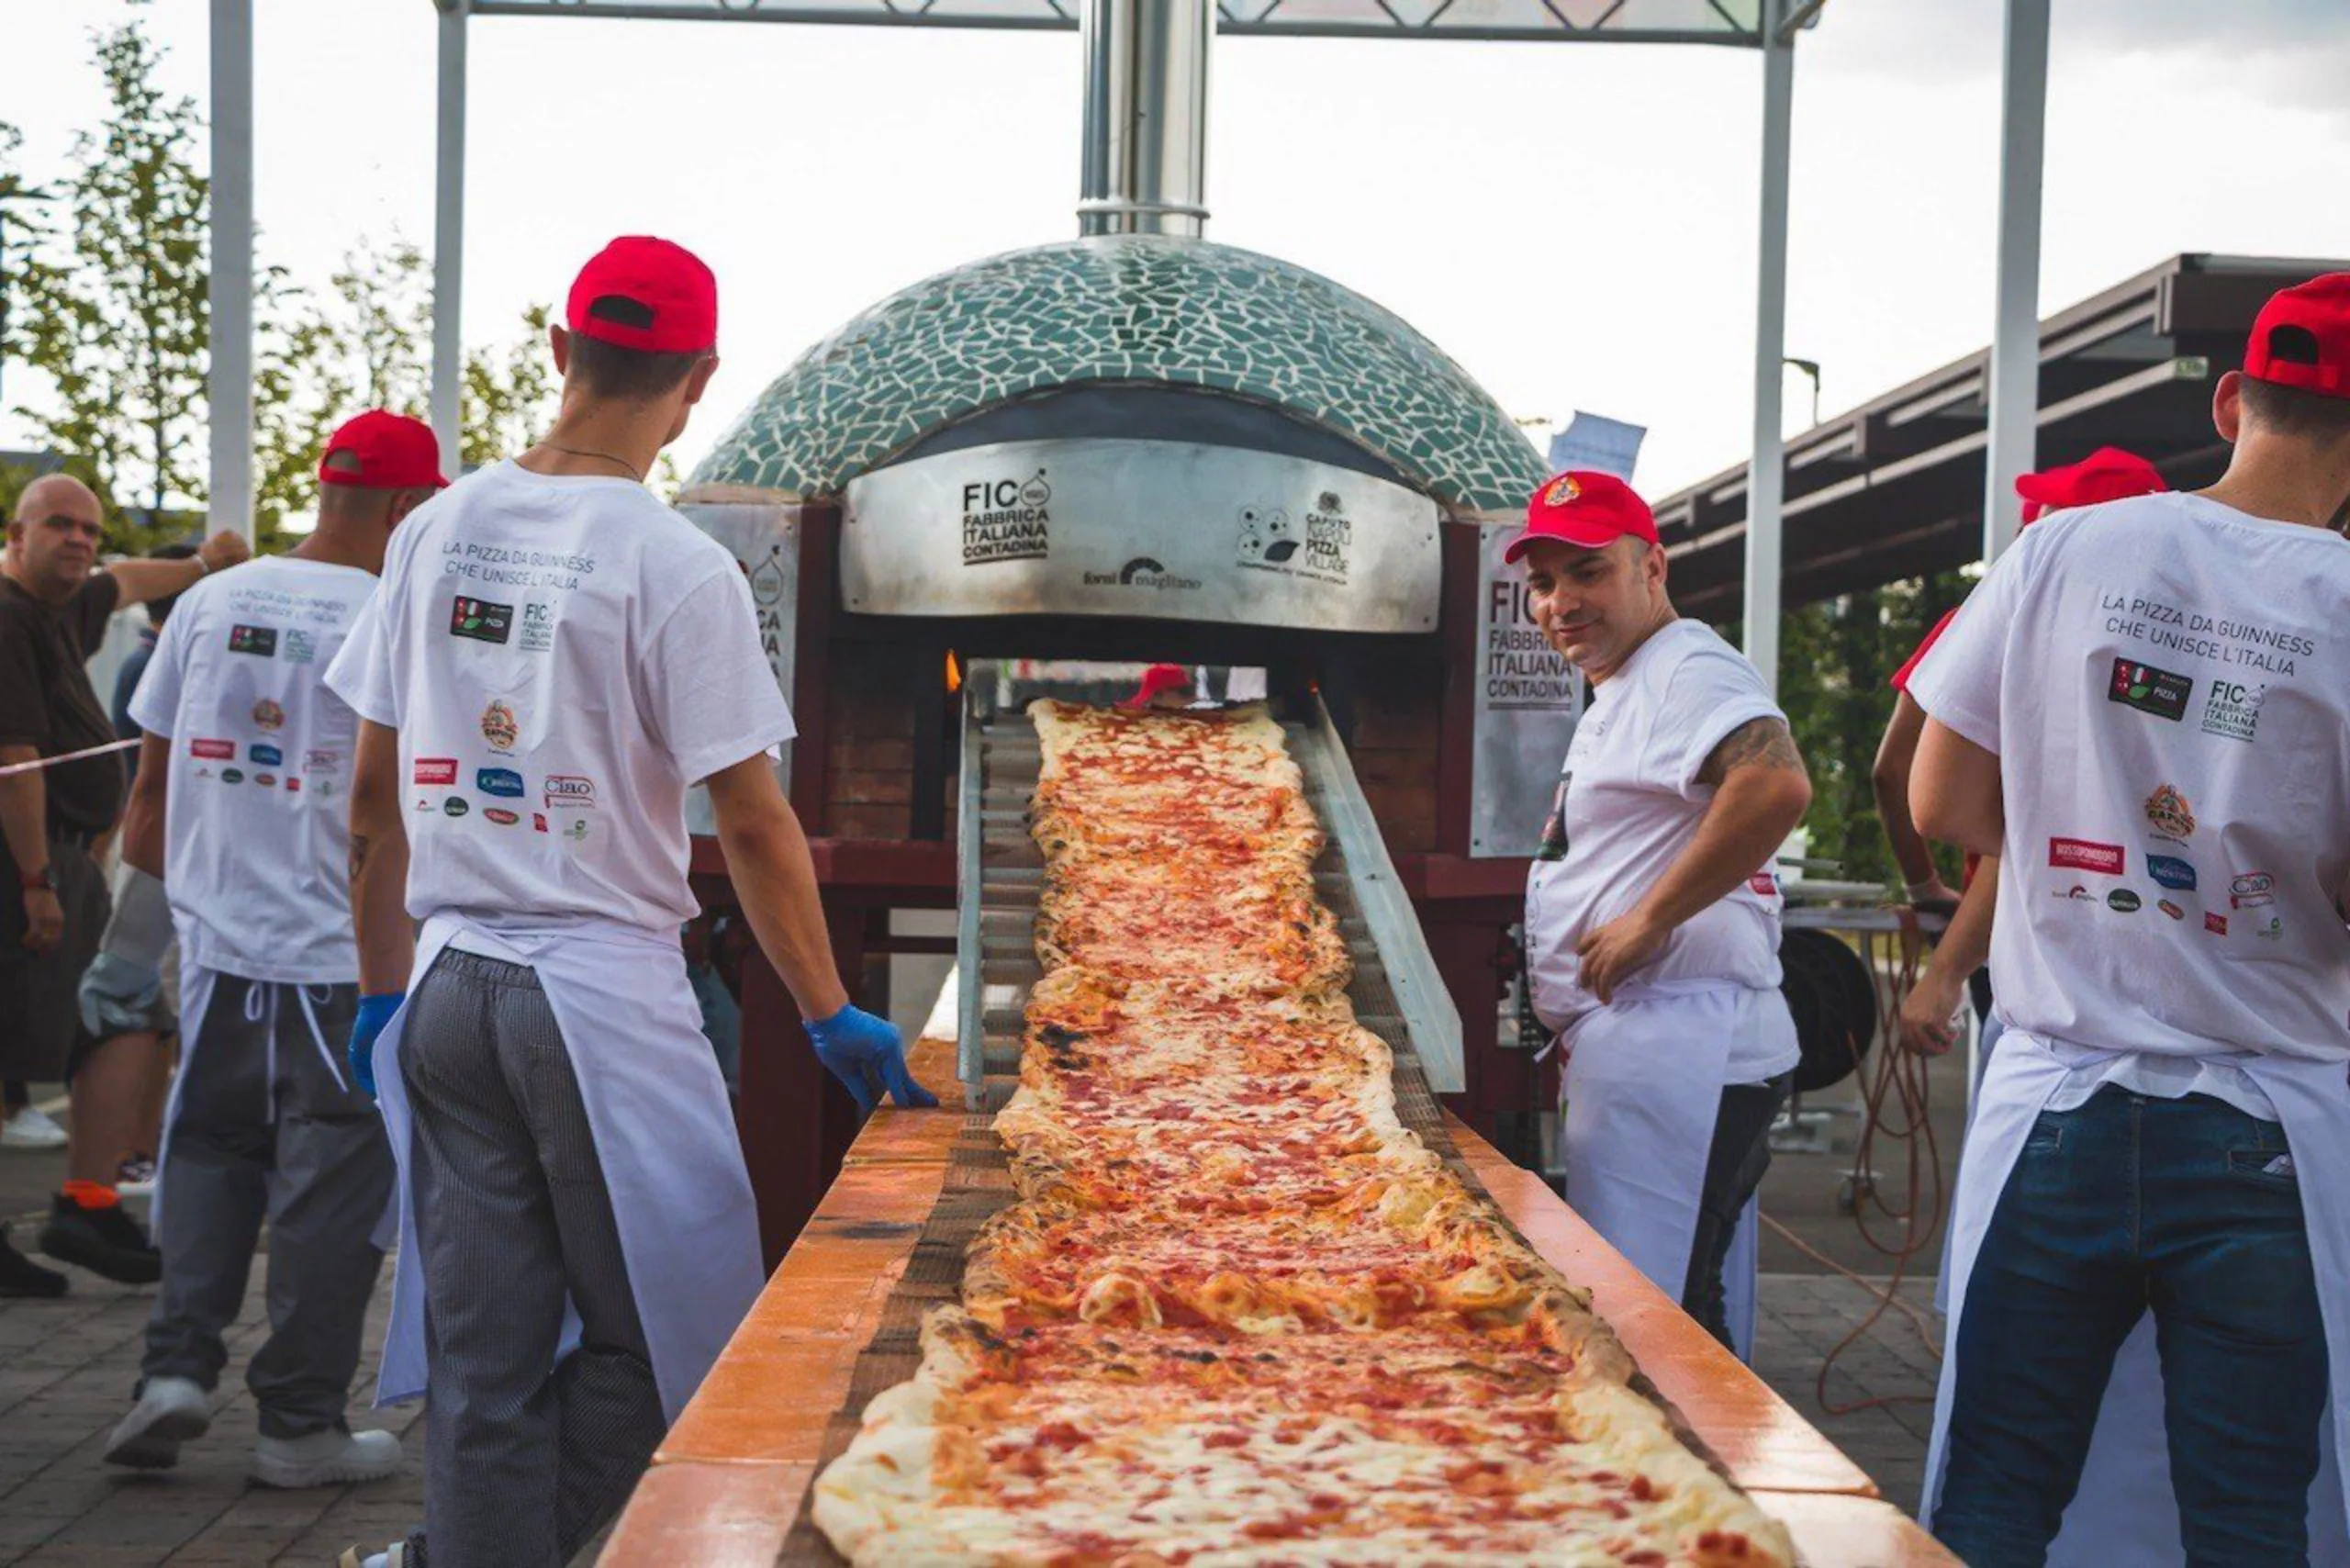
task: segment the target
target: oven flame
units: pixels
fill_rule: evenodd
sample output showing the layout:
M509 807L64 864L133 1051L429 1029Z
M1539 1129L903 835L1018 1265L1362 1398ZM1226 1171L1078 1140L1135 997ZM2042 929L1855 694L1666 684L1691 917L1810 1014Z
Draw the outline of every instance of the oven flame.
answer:
M950 695L960 691L963 683L961 668L954 653L951 649L946 653L945 666L945 678L946 689Z

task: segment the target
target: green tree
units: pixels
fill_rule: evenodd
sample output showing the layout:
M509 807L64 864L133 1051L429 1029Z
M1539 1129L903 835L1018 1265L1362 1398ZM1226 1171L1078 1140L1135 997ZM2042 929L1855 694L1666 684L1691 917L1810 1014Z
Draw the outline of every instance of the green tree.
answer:
M1786 611L1782 620L1780 701L1812 776L1815 801L1806 821L1813 857L1841 862L1842 878L1865 881L1898 881L1874 796L1871 767L1896 700L1888 679L1937 620L1962 600L1969 584L1964 573L1952 570L1802 606Z
M162 513L200 504L206 492L201 458L208 319L207 180L192 160L203 124L192 99L166 95L153 81L160 53L135 23L99 36L95 53L109 106L102 126L75 136L64 196L72 216L22 263L18 309L10 316L8 354L46 373L51 384L52 407L17 409L43 441L79 458L113 506L146 508L147 527L118 529L118 547L139 548L173 528L155 527Z
M461 408L462 463L470 467L497 462L526 450L551 425L556 404L556 385L546 337L552 311L547 306L534 306L522 312L520 335L499 349L476 349L467 354L464 370Z

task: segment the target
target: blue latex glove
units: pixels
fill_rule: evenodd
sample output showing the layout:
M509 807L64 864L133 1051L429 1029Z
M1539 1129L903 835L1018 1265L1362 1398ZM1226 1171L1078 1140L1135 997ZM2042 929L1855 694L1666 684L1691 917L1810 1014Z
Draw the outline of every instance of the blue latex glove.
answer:
M346 1053L354 1082L372 1096L377 1092L372 1058L377 1037L405 1001L405 991L361 996Z
M899 1030L888 1022L851 1005L826 1019L803 1024L820 1060L846 1087L862 1113L870 1113L884 1091L901 1107L935 1108L938 1100L912 1080L908 1070Z

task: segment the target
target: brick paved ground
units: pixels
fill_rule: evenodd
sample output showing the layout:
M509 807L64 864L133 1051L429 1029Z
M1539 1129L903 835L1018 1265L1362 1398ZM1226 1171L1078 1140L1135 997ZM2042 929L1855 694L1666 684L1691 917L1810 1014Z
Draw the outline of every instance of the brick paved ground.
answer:
M71 1294L58 1301L0 1301L0 1563L118 1568L169 1562L176 1568L247 1568L266 1562L327 1566L345 1545L364 1540L379 1546L412 1527L420 1516L423 1484L416 1467L422 1426L417 1409L354 1413L354 1424L405 1432L411 1463L398 1478L364 1485L285 1493L252 1485L245 1473L256 1433L253 1402L241 1384L242 1366L262 1338L263 1270L257 1262L241 1318L229 1341L230 1360L211 1432L185 1450L180 1466L167 1473L134 1473L106 1465L99 1458L106 1435L128 1407L152 1291L118 1286L74 1269ZM13 1223L12 1237L28 1243L39 1220ZM373 1314L378 1325L388 1300L388 1270ZM363 1369L364 1386L373 1386L373 1352ZM16 1168L31 1157L10 1155L6 1166Z

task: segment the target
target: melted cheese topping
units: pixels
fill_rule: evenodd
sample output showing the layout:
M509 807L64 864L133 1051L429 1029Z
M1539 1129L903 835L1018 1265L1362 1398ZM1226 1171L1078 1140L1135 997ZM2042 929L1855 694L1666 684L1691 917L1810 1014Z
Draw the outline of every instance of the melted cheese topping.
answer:
M1793 1562L1786 1532L1680 1446L1661 1409L1626 1386L1634 1368L1613 1335L1553 1271L1396 1119L1388 1049L1355 1024L1341 991L1351 969L1335 922L1315 896L1311 868L1323 842L1278 729L1260 707L1210 713L1131 713L1043 703L1033 710L1045 750L1031 822L1047 867L1019 1092L997 1119L1019 1194L973 1241L961 1308L931 1315L916 1378L873 1399L856 1441L816 1482L815 1521L856 1564L1485 1564L1527 1563L1758 1568Z

